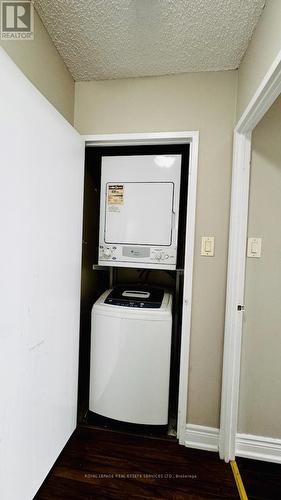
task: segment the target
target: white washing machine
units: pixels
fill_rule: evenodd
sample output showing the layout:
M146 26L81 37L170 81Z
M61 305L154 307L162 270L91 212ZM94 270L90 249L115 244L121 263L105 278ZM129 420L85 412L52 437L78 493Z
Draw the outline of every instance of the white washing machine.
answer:
M105 292L94 305L92 311L90 390L89 409L97 414L124 422L154 425L166 425L168 421L168 413L172 322L172 295L161 290L153 288L116 287Z

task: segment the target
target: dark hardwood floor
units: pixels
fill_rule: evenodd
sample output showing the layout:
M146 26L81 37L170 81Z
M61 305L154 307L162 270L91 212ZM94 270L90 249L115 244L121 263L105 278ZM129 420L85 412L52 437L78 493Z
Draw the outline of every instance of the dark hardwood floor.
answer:
M237 458L236 461L239 468L240 474L249 499L252 500L281 500L281 465L267 462L252 460L244 458Z
M172 438L166 438L142 436L87 426L81 426L74 433L36 496L36 500L56 500L61 499L74 500L103 500L118 499L122 500L151 499L170 499L174 500L195 499L239 499L230 465L221 461L216 453L194 450L178 445L176 440Z

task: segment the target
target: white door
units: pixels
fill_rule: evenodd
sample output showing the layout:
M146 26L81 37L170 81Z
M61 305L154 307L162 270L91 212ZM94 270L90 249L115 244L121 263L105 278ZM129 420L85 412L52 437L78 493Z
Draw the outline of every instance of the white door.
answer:
M0 498L7 500L31 500L76 426L78 366L78 350L83 182L83 144L80 136L22 74L1 48L0 51L0 170L1 174L0 191L0 360Z

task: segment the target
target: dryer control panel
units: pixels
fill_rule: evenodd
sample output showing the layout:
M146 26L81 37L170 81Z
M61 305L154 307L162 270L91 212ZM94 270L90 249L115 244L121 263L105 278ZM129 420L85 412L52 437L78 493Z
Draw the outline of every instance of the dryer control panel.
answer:
M163 264L163 268L169 269L175 269L177 254L176 247L164 249L160 247L125 246L105 245L100 245L99 250L99 260L102 265L120 265L120 262L127 263L136 263L136 267L140 261L152 264L156 263L158 268L160 268L159 264Z

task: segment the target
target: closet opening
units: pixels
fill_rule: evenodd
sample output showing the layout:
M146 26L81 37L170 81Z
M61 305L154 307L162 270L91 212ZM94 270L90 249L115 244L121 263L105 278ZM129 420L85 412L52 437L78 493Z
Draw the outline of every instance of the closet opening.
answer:
M177 437L177 425L182 315L185 255L190 144L168 144L167 145L125 146L87 146L85 150L85 169L81 301L80 339L78 397L78 423L145 434ZM168 374L168 417L165 423L152 423L140 422L142 413L140 408L140 416L135 423L133 416L126 419L131 410L121 408L119 413L126 418L110 418L115 414L115 408L110 409L110 398L113 406L127 404L126 391L129 383L139 377L143 377L143 383L137 397L140 407L151 404L151 414L154 410L153 401L149 402L149 376L152 384L161 368L161 359L166 351L162 349L161 327L165 331L165 324L160 322L154 343L149 346L156 322L151 314L155 312L151 305L145 303L146 311L152 323L145 322L143 343L139 337L137 351L130 343L135 330L131 325L128 330L130 337L122 337L119 330L109 333L117 324L115 318L101 326L101 322L93 320L92 313L93 306L105 292L112 289L117 291L111 300L122 302L126 307L110 306L110 311L118 312L117 317L121 315L120 328L124 328L126 314L133 312L142 316L137 316L141 322L146 315L144 310L139 311L140 305L138 294L159 294L164 293L161 308L165 297L171 296L171 331ZM175 182L167 180L169 159L177 158L180 165L177 214L176 255L175 264L165 265L165 257L169 252L167 242L163 240L163 248L153 244L152 254L156 258L152 262L136 263L137 255L145 259L150 247L146 242L137 246L127 244L118 262L101 259L113 259L112 254L116 255L115 243L101 243L101 210L110 202L109 212L102 215L108 221L113 217L112 232L116 231L115 211L122 210L132 189L132 178L125 179L121 168L120 177L114 174L110 182L103 181L103 168L109 158L113 165L118 165L120 157L122 165L127 161L134 165L134 158L138 159L138 166L133 167L136 171L139 184L131 197L131 209L134 213L132 223L144 214L144 225L149 223L151 209L151 218L162 215L152 201L155 191L155 203L163 203L163 228L167 223L169 208L163 198L171 189L173 204L175 200ZM93 411L89 404L94 375L100 378L100 369L105 371L103 385L107 394L107 400L102 401L104 412ZM154 179L151 169L145 162L154 157L164 164L159 179ZM123 361L114 358L119 349L123 349ZM128 304L123 303L123 294L129 294ZM128 247L133 256L133 262L126 255ZM104 256L104 248L111 251L111 256ZM125 362L128 376L124 373L120 375ZM132 240L135 234L133 227L129 236ZM159 378L159 392L164 391ZM152 347L155 351L154 358L150 356ZM96 332L95 328L104 328L103 332ZM130 346L131 350L126 351L126 341ZM94 390L99 391L102 385L98 385ZM98 367L93 368L93 358ZM152 363L156 362L154 375ZM103 194L103 183L107 191ZM162 189L164 182L168 190ZM102 309L100 317L105 317ZM155 400L159 396L155 390ZM135 355L136 359L127 359ZM92 353L95 344L95 355ZM136 203L144 205L136 207ZM159 228L155 227L155 235ZM144 235L148 234L145 227ZM95 339L98 334L100 341ZM173 220L176 214L172 213ZM105 234L104 239L109 237ZM160 264L158 258L160 253Z

